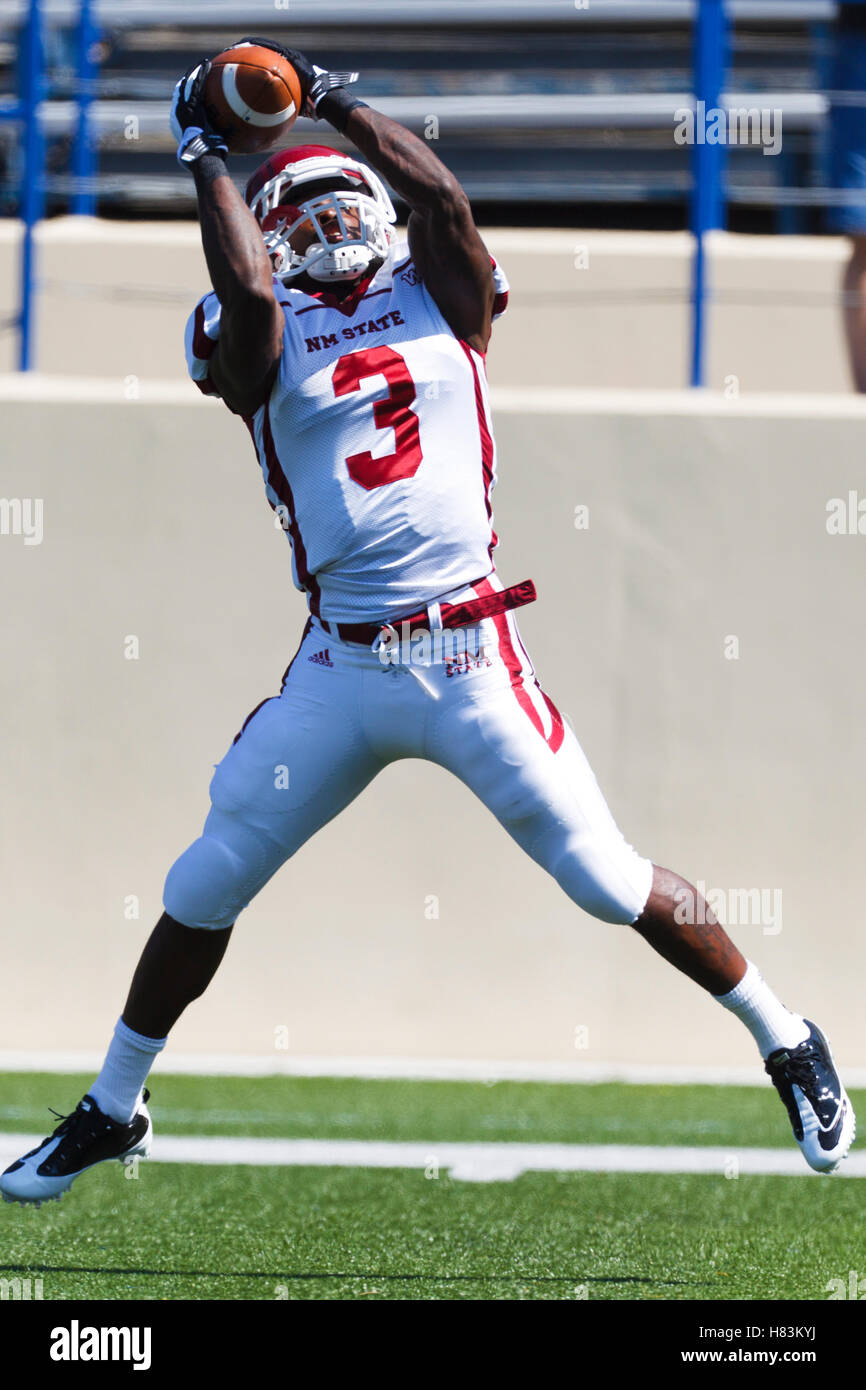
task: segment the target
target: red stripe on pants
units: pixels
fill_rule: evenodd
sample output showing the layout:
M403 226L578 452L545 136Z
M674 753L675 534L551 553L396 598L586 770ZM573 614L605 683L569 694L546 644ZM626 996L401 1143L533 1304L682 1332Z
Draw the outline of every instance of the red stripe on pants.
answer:
M554 753L558 751L564 741L564 726L562 718L556 707L540 686L537 679L533 682L542 696L551 715L552 729L549 736L545 735L542 720L525 686L521 662L514 648L506 613L493 618L499 638L500 651L511 678L511 684L519 704ZM496 592L488 578L473 586L480 597Z

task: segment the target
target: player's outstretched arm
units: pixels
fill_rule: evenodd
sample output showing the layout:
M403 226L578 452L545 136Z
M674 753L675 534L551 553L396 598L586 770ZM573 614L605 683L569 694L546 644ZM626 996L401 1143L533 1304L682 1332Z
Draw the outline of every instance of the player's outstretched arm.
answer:
M428 145L397 122L370 107L358 105L349 113L345 133L411 209L408 225L409 242L416 268L453 332L483 354L488 350L495 292L490 256L477 230L468 197L459 182Z
M272 269L258 224L228 174L225 162L227 149L221 136L210 127L200 100L209 64L201 63L183 77L176 88L172 111L172 126L179 142L178 159L194 173L203 247L213 289L221 304L220 337L209 363L209 374L220 394L234 412L250 415L267 399L277 372L282 348L283 314L274 294Z
M223 160L217 155L205 155L196 163L194 171L204 252L212 285L222 308L219 340L209 363L209 373L220 395L234 411L250 416L269 396L278 369L284 328L283 313L274 295L271 265L258 224L228 174Z

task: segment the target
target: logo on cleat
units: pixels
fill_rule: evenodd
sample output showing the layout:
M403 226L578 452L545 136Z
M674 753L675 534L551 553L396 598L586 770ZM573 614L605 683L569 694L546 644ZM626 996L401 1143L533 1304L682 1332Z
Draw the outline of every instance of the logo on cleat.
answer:
M818 1132L820 1146L826 1150L830 1150L834 1148L841 1138L841 1132L847 1109L845 1102L841 1101L837 1109L836 1114L829 1125L822 1125L819 1120Z

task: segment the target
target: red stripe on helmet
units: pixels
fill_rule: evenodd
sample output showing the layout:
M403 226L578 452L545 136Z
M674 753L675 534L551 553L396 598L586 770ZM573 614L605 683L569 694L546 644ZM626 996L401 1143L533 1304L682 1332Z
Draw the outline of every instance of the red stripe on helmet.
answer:
M282 151L271 156L253 172L248 181L245 190L245 200L249 205L256 195L266 183L284 170L287 166L309 158L340 157L340 152L332 148L313 145L308 145Z

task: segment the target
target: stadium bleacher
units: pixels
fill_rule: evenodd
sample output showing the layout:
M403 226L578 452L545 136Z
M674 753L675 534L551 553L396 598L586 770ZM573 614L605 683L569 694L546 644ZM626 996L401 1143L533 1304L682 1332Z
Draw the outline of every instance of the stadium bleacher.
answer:
M596 0L584 10L576 0L411 0L382 0L361 6L346 0L292 0L291 9L225 0L207 4L105 0L95 5L100 63L91 121L100 154L94 189L102 215L191 216L192 185L174 165L165 111L176 76L199 54L215 52L248 31L283 35L332 66L359 68L366 97L422 135L438 122L437 150L462 180L482 216L504 224L539 220L538 205L544 206L543 221L633 227L685 225L690 182L689 151L670 139L676 111L689 102L692 83L691 33L694 5L686 0L636 3ZM823 128L822 57L835 6L823 0L736 1L728 6L732 22L726 101L781 109L786 138L783 155L769 160L758 147L739 147L728 162L730 225L790 231L820 227ZM76 124L74 38L77 5L68 0L45 0L52 80L44 117L49 146L48 211L66 211L74 186L69 157ZM16 0L0 5L0 104L14 100L16 35L26 7ZM15 125L0 123L2 211L15 213L18 194ZM237 158L234 172L244 178L255 161ZM295 137L300 144L311 135L306 122Z

